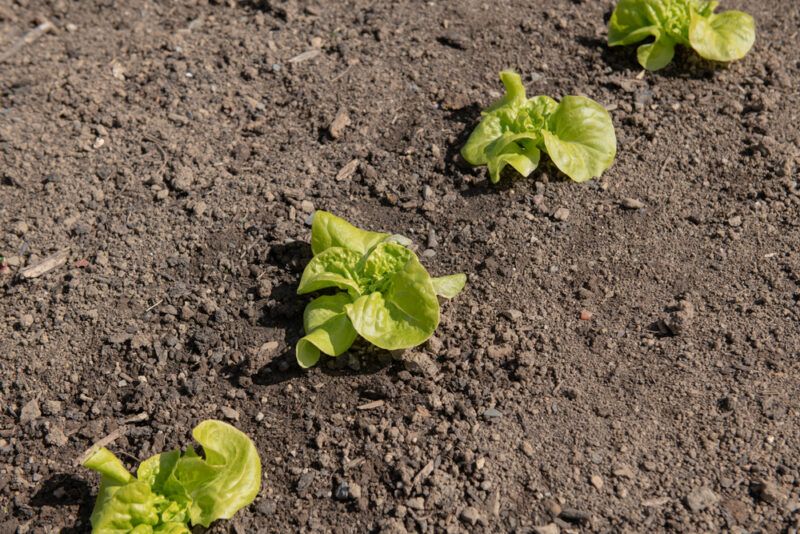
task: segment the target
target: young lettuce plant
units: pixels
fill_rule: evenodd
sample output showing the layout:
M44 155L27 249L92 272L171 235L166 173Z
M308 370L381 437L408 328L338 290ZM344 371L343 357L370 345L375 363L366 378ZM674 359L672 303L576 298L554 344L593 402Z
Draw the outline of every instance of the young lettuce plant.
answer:
M141 463L135 476L128 472L119 459L105 447L92 451L82 465L101 474L100 488L91 518L92 534L114 534L131 532L138 534L190 534L189 524L207 527L216 519L230 519L233 514L253 501L261 488L261 464L256 448L246 435L228 424L214 420L205 420L193 429L193 437L203 448L205 458L200 457L191 446L182 455L180 449L158 454Z
M655 41L640 46L637 53L639 63L647 70L654 71L665 67L673 60L675 45L691 46L702 58L726 63L743 58L755 42L755 23L753 17L746 13L733 10L714 14L719 2L702 0L620 0L610 19L608 42L609 46L631 45L652 36Z
M547 96L538 96L528 99L519 74L508 70L499 73L507 93L482 113L482 120L469 137L460 154L472 165L487 165L492 183L499 182L501 172L506 165L510 165L525 178L538 167L542 152L546 153L559 170L576 182L583 182L601 175L612 163L616 154L616 136L609 113L597 102L582 96L566 96L559 102Z
M301 295L335 287L339 292L317 297L308 304L304 312L304 327L306 335L295 345L298 364L304 368L312 367L320 360L321 352L334 357L346 352L359 335L380 348L394 350L410 348L425 342L439 325L440 309L437 297L454 298L463 288L467 279L463 273L433 279L421 264L414 252L404 246L409 241L401 236L362 230L326 211L317 211L313 216L311 245L314 256L304 270L297 292Z

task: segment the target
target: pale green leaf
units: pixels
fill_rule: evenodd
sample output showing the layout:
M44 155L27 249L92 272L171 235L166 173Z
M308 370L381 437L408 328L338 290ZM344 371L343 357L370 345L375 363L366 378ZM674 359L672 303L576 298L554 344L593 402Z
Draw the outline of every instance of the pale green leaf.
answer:
M307 305L304 314L304 325L307 335L299 341L296 347L296 354L299 365L304 368L311 367L319 361L320 351L332 356L337 356L345 352L356 339L357 334L345 312L344 306L352 302L351 298L345 293L318 297Z
M108 480L120 483L125 483L134 479L133 475L127 470L119 459L114 454L104 447L101 447L96 450L83 462L83 466L95 471Z
M363 254L349 249L336 247L327 249L313 257L304 270L297 292L299 294L304 294L326 288L335 287L357 293L361 290L355 272L355 268Z
M307 369L312 367L319 362L321 355L321 351L309 340L304 337L299 340L296 345L296 359L301 368Z
M506 144L499 153L494 154L494 150L490 151L488 158L487 165L491 182L496 183L499 181L502 170L507 165L511 165L521 176L526 177L535 170L538 165L540 160L541 152L536 146L534 141L529 138L527 139L519 139ZM514 137L521 137L517 135Z
M365 292L379 291L385 279L401 270L416 255L409 249L396 243L381 243L360 259L356 267L357 278L363 282Z
M568 96L563 98L555 112L550 117L548 130L543 131L544 143L548 154L556 166L565 174L577 182L583 182L599 175L612 164L616 153L616 138L610 115L602 106L588 98L580 96Z
M497 109L524 104L527 99L525 89L519 74L511 70L505 70L500 72L499 76L505 88L505 95L496 101L486 109L486 113L490 113Z
M371 247L387 238L389 234L368 231L357 228L346 221L326 211L319 210L314 213L312 224L312 238L311 242L313 255L317 255L330 248L344 248L362 254L366 253Z
M258 453L253 443L248 436L229 424L214 420L205 420L194 428L192 434L194 438L203 448L205 459L185 456L177 463L174 471L175 477L184 487L191 498L190 516L192 524L208 527L210 523L218 519L228 519L239 510L252 502L260 490L261 484L261 465Z
M711 14L706 17L699 14L693 14L689 32L689 38L692 48L702 57L709 60L724 62L733 61L743 58L752 47L755 41L755 21L749 14L739 11L726 11L719 14Z
M489 114L484 116L478 126L473 130L464 146L462 147L461 154L465 161L472 165L484 165L488 163L487 147L497 139L502 136L503 132L502 122L499 114Z
M620 0L616 6L609 21L609 29L608 42L609 46L616 46L633 44L652 36L658 38L663 32L660 16L665 14L666 7L663 3L650 0Z
M675 41L668 36L665 35L660 37L652 43L641 45L637 51L637 58L639 63L646 69L650 71L656 71L665 67L672 61L675 51Z
M431 280L435 293L439 296L450 299L458 295L463 289L467 280L466 274L461 273L451 275L433 278Z

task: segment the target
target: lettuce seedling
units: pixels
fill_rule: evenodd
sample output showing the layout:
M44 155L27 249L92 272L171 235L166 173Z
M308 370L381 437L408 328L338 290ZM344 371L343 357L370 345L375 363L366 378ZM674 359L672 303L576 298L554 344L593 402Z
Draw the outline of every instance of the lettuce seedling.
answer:
M519 74L508 70L499 73L507 93L482 113L482 120L472 133L460 153L471 165L487 165L491 182L499 182L501 172L506 165L510 165L520 174L526 177L537 168L543 151L547 154L559 170L576 182L583 182L601 175L612 163L616 154L616 136L609 113L597 102L582 96L566 96L559 102L547 96L538 96L528 99Z
M182 455L180 449L158 454L141 463L135 476L128 472L119 459L105 447L92 451L82 465L101 474L100 488L91 518L92 534L114 534L131 532L138 534L190 534L189 524L207 527L216 519L229 519L233 514L253 501L261 488L261 464L255 445L244 433L225 423L214 420L205 420L193 429L193 437L203 447L204 459L190 446Z
M616 7L609 22L608 46L631 45L653 36L654 41L638 47L638 61L645 69L653 71L666 67L673 59L675 46L680 45L691 47L703 58L714 61L727 62L743 58L755 42L755 23L753 17L746 13L733 10L714 14L719 2L702 0L621 0Z
M317 297L308 304L304 313L305 336L296 344L296 356L300 367L307 368L314 366L323 354L338 356L347 351L359 335L380 348L394 350L410 348L425 342L439 325L440 311L437 295L453 299L463 288L467 279L463 273L432 279L412 250L403 245L409 241L401 236L362 230L326 211L317 211L313 216L311 245L314 256L304 270L297 292L302 295L329 288L338 288L339 292Z

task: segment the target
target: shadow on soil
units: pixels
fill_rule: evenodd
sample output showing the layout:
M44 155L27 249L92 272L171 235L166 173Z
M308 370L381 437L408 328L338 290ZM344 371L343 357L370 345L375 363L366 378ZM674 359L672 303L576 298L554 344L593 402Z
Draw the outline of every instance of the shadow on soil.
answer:
M79 509L74 524L70 527L61 528L60 534L78 534L87 532L93 503L90 487L86 482L71 475L62 473L56 474L45 480L29 503L36 508L47 506L54 507L73 506L78 505Z
M285 350L272 356L266 355L261 359L256 355L249 355L243 362L225 369L231 383L240 385L249 380L258 385L266 386L284 383L303 376L304 372L296 365L294 349L297 342L303 335L303 311L310 298L303 296L298 297L296 292L299 275L312 256L310 245L304 242L293 242L286 244L272 245L266 262L291 273L292 281L280 283L272 288L268 305L262 308L258 324L284 334L283 345ZM352 350L337 358L323 357L318 367L326 374L335 376L344 375L368 375L373 374L391 365L392 359L389 353L376 353L368 344L357 341Z

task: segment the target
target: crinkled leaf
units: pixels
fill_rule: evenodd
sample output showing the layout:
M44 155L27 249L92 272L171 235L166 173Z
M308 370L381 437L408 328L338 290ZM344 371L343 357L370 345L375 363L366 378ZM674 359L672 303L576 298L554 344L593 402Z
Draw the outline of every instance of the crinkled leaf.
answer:
M491 182L496 184L499 180L502 172L506 165L511 165L521 176L526 177L535 170L539 163L541 154L540 150L537 148L533 139L519 139L506 144L499 153L490 152L488 157L487 165Z
M123 480L117 465L121 466L121 462L107 449L101 448L84 462L84 466L102 473L99 491L90 520L94 534L113 534L130 532L139 527L141 532L152 532L152 527L160 523L159 508L163 505L164 498L154 493L147 483L138 481L128 473L128 479Z
M320 351L332 356L337 356L345 352L356 339L357 334L345 312L344 306L352 302L351 298L345 293L339 293L335 295L319 297L307 305L304 314L304 325L307 335L299 341L296 347L296 355L299 365L304 368L308 368L316 364L320 357Z
M461 273L451 275L433 278L431 280L435 293L439 296L450 299L458 295L463 289L467 280L466 274Z
M637 58L639 63L646 69L652 71L657 71L667 66L672 60L674 56L676 43L673 39L666 35L662 35L652 43L641 45L637 51Z
M361 258L356 267L357 276L364 287L365 292L369 292L379 290L387 278L401 270L414 255L410 249L395 243L380 243Z
M94 509L90 519L93 534L111 534L133 532L152 532L153 527L160 523L159 508L164 504L164 498L152 492L147 484L136 480L121 485L102 479Z
M317 255L330 248L336 247L343 248L363 254L373 246L389 237L389 234L361 230L342 219L326 211L319 210L314 213L312 225L312 238L311 242L313 255Z
M599 175L612 164L616 153L616 138L610 115L603 107L589 98L578 96L568 96L563 98L555 112L550 117L549 129L543 132L545 147L550 158L561 171L575 181L582 182Z
M193 434L196 440L203 445L206 458L200 458L190 446L182 457L177 450L159 454L143 462L137 471L138 479L129 474L115 456L104 448L97 450L84 462L84 466L102 473L100 488L91 519L94 534L121 534L126 533L149 534L189 534L187 523L206 526L216 519L228 518L239 509L252 501L260 488L260 462L255 448L249 438L231 426L217 421L205 421L193 429Z
M218 519L228 519L240 509L250 504L255 498L261 488L261 465L257 450L249 437L234 427L223 422L214 420L207 420L202 422L193 429L192 435L197 442L202 445L205 458L187 455L181 458L175 467L174 476L181 483L192 500L190 511L191 524L208 527L210 523Z
M353 250L337 247L326 249L312 258L304 270L297 292L299 294L304 294L326 288L335 287L357 293L361 290L354 269L363 255Z
M742 59L752 47L755 41L755 22L752 16L744 12L731 10L718 14L711 14L705 17L696 13L692 15L689 33L689 38L692 48L702 57L710 60L724 62Z
M389 350L409 348L420 344L430 337L438 325L439 319L439 306L430 276L415 256L412 256L401 270L387 277L381 292L374 292L358 298L351 304L345 306L346 312L358 334L377 346Z

